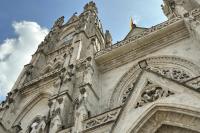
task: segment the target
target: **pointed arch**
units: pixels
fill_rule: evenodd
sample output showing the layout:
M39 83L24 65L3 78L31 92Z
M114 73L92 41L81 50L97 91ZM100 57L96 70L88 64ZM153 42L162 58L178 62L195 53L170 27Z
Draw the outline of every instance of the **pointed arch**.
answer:
M15 120L12 125L13 126L19 123L26 115L27 114L28 114L31 109L38 103L42 100L45 99L48 101L49 99L52 95L50 92L42 92L38 94L31 99L21 110L17 115L17 116Z
M39 115L35 116L29 123L28 121L29 125L28 123L29 126L27 128L26 133L29 133L31 130L31 124L33 124L35 122L41 122L39 121L43 118L42 117L41 115Z
M146 58L145 61L147 64L149 69L151 69L156 72L160 71L159 70L159 69L163 69L162 71L169 69L174 69L174 71L178 71L182 72L188 77L183 80L178 81L180 82L184 82L182 81L188 80L194 77L196 77L200 75L200 67L193 63L185 59L179 58L181 57L171 56L156 56L154 57ZM142 70L140 67L141 66L137 63L136 63L125 73L115 87L115 88L112 95L111 94L109 105L110 108L114 108L123 104L123 103L126 99L128 97L129 93L133 88L134 84L136 81ZM174 78L172 77L166 77L169 78ZM169 76L167 75L162 75L165 76Z
M191 131L191 133L200 133L200 126L199 128L200 120L200 113L198 109L197 108L193 108L186 106L175 105L165 104L155 104L152 106L140 116L138 120L128 129L128 132L133 133L156 133L164 126L173 126L174 129L178 128L179 129L186 129L187 131Z

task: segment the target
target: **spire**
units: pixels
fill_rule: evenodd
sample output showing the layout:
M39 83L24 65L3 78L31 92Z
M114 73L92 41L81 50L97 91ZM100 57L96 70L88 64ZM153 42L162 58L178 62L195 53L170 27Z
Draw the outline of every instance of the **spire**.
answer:
M91 1L84 6L84 11L89 11L87 10L93 11L97 13L98 13L98 11L96 5L93 1Z
M131 16L130 25L130 30L133 30L136 26L133 21L132 17Z

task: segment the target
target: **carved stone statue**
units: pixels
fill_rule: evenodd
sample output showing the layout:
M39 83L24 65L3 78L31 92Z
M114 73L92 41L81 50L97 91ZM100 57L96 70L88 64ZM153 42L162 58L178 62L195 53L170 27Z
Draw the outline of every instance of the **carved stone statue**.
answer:
M182 0L164 0L164 5L160 5L162 6L162 9L165 15L170 19L174 17L181 16L183 17L185 13L186 14L188 12L184 7L185 2Z
M21 127L21 123L18 124L12 127L11 131L13 132L11 133L21 133L22 128Z
M60 109L59 108L55 110L54 110L52 114L50 126L50 130L49 133L55 133L60 130L62 129L62 120L60 116Z
M88 110L86 106L87 98L87 94L85 88L83 88L80 90L80 94L75 104L75 110L74 114L75 124L73 131L74 133L78 133L82 131L84 127L83 126L83 120L85 120L88 116Z
M38 120L33 122L30 127L30 133L45 133L45 129L47 120L46 121L46 116L42 117L42 118Z
M92 76L94 72L92 65L92 58L91 57L87 57L85 63L84 79L83 81L85 82L82 84L87 84L87 83L91 84L92 82Z
M87 16L81 16L79 22L79 23L76 28L78 31L79 31L86 26L87 20Z
M53 87L58 89L60 86L62 81L62 77L60 75L59 78L55 81L54 85L55 86Z
M30 133L37 133L37 127L39 123L37 122L33 122L31 126L31 130Z
M75 68L73 64L72 64L68 66L67 72L65 78L66 80L71 81L72 77L73 75L74 77L75 72Z
M112 44L112 37L109 31L110 30L106 30L105 36L105 40L106 44L105 47L107 48L111 46Z
M33 66L34 65L28 64L26 71L26 81L30 81L33 77Z
M39 124L38 125L37 129L38 133L44 133L45 132L46 122L47 124L46 116L42 117L42 118Z
M163 12L166 16L170 19L176 16L175 11L175 1L173 0L164 0L164 5L161 5Z
M185 14L189 12L184 8L183 4L184 6L184 1L182 0L178 1L180 2L176 2L176 4L175 9L178 15L183 17L184 15Z

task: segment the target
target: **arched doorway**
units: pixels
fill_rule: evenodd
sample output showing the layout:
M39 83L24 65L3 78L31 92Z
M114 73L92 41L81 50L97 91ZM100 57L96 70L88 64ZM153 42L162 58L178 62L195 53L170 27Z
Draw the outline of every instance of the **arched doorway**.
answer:
M129 132L134 133L200 133L200 112L195 109L189 109L189 107L181 107L167 106L162 106L156 105L144 115L138 120L136 125L135 125L129 129Z
M167 78L169 78L178 82L183 83L188 80L198 76L200 75L200 67L191 62L186 60L179 57L171 56L160 56L158 57L152 57L145 59L145 61L147 64L148 65L147 68L148 69L155 72L160 74ZM124 74L121 79L117 84L110 99L110 103L109 104L110 108L114 108L120 106L124 104L127 98L131 91L134 87L134 83L135 83L139 75L142 70L139 65L138 63L134 65L133 66L133 67Z

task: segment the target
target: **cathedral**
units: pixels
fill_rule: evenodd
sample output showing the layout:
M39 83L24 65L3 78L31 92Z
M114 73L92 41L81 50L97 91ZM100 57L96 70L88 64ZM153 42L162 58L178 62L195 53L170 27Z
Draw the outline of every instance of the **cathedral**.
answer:
M64 16L58 18L54 23L49 33L39 45L36 51L32 56L30 63L25 65L14 85L12 89L7 95L6 99L0 104L0 133L200 133L200 0L163 0L162 10L168 19L164 22L148 28L144 27L139 27L135 24L131 22L131 29L124 39L114 44L112 42L112 36L108 30L103 30L101 22L98 16L98 10L96 4L92 1L86 4L80 14L74 13L67 22L64 22Z

